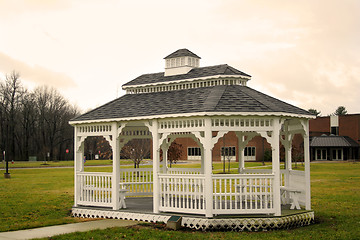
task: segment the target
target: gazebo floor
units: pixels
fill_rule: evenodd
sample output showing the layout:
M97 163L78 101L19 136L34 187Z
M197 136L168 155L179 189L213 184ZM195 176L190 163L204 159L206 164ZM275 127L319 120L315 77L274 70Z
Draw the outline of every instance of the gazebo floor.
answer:
M276 216L264 214L221 215L217 215L211 218L208 218L203 215L178 213L162 212L157 214L153 212L153 197L130 197L126 199L127 209L113 210L110 208L101 207L83 206L73 207L72 214L75 217L98 218L104 218L123 219L150 222L167 222L171 216L182 216L182 221L181 225L185 227L204 230L221 230L244 231L266 231L272 229L276 229L291 228L309 225L314 222L314 212L311 210L290 210L290 205L282 205L281 216Z

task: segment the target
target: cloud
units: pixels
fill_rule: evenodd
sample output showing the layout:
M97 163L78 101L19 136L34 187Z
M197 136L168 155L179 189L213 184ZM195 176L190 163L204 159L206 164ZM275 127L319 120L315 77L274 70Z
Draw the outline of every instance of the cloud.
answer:
M19 72L22 78L31 83L37 85L46 85L51 86L56 88L60 88L64 89L76 86L74 80L70 77L63 73L53 71L44 67L37 65L31 66L21 61L12 58L3 53L0 52L0 71L4 73L4 74L9 73L12 71L16 71Z
M20 0L12 1L4 0L0 0L0 18L2 17L17 16L20 14L31 12L57 11L60 10L69 8L71 5L71 1L69 0L49 0L51 1L43 0Z
M273 96L295 104L305 109L315 108L325 114L331 114L339 105L344 105L352 113L360 111L358 103L360 99L358 92L360 88L360 61L358 55L360 51L360 30L360 22L357 17L360 9L360 2L355 0L341 1L301 1L297 2L291 1L272 1L257 0L253 1L223 1L215 13L230 23L232 29L238 28L244 33L240 42L236 37L238 47L235 43L231 46L243 57L237 61L232 61L238 66L246 65L246 69L241 69L253 76L253 80L248 85L262 90Z

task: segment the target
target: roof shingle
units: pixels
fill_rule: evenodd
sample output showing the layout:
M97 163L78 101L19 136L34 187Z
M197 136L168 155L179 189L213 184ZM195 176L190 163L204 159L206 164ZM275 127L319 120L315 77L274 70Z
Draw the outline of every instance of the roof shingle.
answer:
M150 116L192 113L213 112L253 112L271 113L275 112L305 115L311 115L309 112L259 92L248 87L236 85L229 85L225 86L221 86L207 87L173 91L136 94L127 94L104 105L71 120L74 121L83 121L109 119L129 118Z
M180 49L172 53L164 58L165 59L171 58L182 57L188 56L197 58L201 59L201 58L189 50L184 48L185 49Z
M359 144L349 137L345 136L333 136L329 135L331 136L326 136L314 137L311 142L310 146L313 147L359 147Z
M148 74L144 74L127 83L122 86L126 87L147 84L158 83L162 83L181 80L198 78L222 75L240 75L246 77L251 77L251 76L230 66L226 64L213 66L194 68L186 74L177 75L169 76L164 76L164 72Z

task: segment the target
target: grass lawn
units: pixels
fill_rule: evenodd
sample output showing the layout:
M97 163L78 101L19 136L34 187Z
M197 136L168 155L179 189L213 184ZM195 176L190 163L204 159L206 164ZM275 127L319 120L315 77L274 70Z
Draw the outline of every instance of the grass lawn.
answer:
M360 239L360 163L311 163L312 205L315 212L316 224L309 226L295 229L252 233L254 232L210 232L206 233L189 230L176 232L145 225L127 228L114 228L106 230L91 231L86 233L69 234L51 238L52 239L117 239L121 238L148 239L256 239L260 238L275 239ZM7 231L81 221L85 220L68 217L73 203L73 169L20 169L11 171L11 179L3 179L3 171L0 171L0 231Z
M57 167L73 167L74 165L74 161L72 160L68 160L70 161L46 161L48 162L40 161L33 161L35 162L29 161L16 161L13 163L9 162L9 169L16 168L36 168ZM108 165L112 165L112 160L88 160L85 162L85 166L93 166ZM133 162L130 160L121 160L120 163L122 164L131 165ZM5 169L5 163L1 162L0 163L0 169Z

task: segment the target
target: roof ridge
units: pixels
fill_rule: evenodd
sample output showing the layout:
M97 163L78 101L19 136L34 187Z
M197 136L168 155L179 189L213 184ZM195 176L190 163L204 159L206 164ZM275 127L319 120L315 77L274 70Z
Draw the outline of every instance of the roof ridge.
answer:
M203 104L204 110L205 111L211 111L215 109L219 103L219 102L223 95L227 87L226 85L218 85L220 86L215 86L210 90L209 94Z

